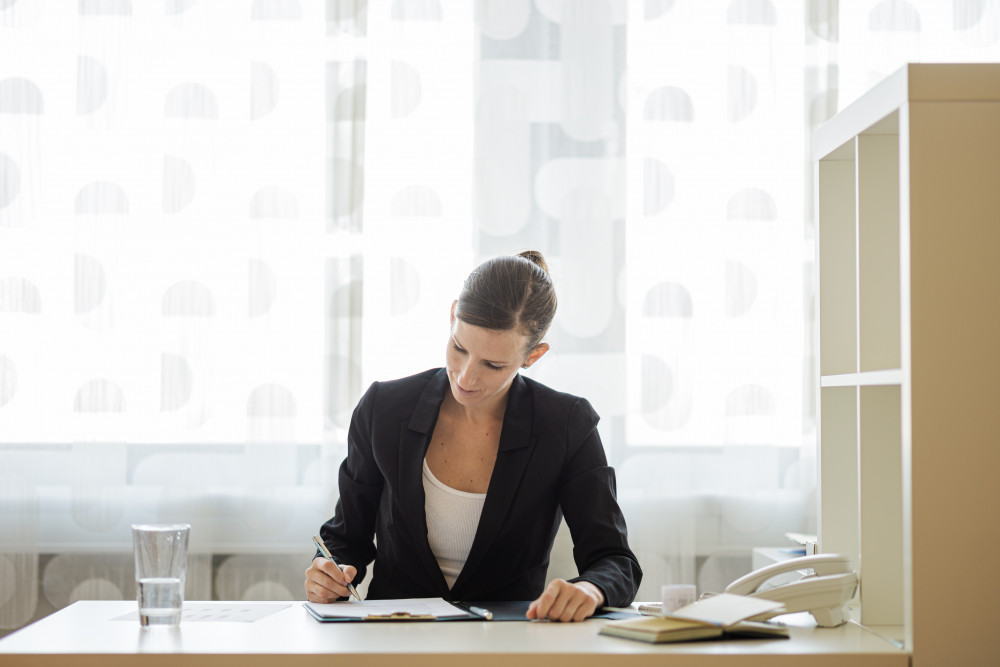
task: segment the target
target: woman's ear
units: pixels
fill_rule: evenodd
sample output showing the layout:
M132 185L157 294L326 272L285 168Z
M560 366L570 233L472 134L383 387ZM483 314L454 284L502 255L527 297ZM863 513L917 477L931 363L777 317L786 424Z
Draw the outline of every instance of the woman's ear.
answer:
M450 310L450 324L453 328L456 319L455 315L455 311L457 304L457 299L452 302Z
M522 364L522 368L527 368L534 364L539 359L549 350L550 346L546 343L541 343L535 347Z

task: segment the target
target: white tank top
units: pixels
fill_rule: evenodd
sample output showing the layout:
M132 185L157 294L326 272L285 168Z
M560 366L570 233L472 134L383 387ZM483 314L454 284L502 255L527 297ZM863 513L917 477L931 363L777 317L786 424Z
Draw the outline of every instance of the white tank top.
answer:
M425 459L423 463L423 485L425 496L425 511L428 542L450 589L454 584L468 557L478 526L485 500L486 494L464 492L447 486L434 476Z

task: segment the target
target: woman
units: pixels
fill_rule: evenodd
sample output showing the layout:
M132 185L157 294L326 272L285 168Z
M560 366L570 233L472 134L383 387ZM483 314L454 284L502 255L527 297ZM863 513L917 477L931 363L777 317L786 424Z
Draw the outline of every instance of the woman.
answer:
M602 606L625 606L633 601L642 573L628 545L624 518L616 501L614 470L608 466L596 426L599 419L587 400L555 391L517 373L537 362L550 347L542 341L557 308L554 289L542 256L534 251L486 261L470 274L452 308L446 367L371 386L355 409L348 435L348 454L339 473L340 498L333 517L319 532L340 567L318 556L306 572L307 599L325 603L348 595L347 583L364 578L366 564L375 560L368 598L442 597L453 601L532 600L527 617L566 621L584 620ZM544 586L549 554L562 516L570 527L579 576L569 581L557 579Z

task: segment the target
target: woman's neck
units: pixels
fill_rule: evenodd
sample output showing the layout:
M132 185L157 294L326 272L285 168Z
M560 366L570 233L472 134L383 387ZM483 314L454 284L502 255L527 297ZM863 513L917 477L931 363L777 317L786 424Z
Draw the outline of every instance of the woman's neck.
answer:
M509 386L506 391L485 403L474 406L465 406L457 402L450 390L446 393L442 407L454 418L473 423L478 423L502 421L505 413L510 390Z

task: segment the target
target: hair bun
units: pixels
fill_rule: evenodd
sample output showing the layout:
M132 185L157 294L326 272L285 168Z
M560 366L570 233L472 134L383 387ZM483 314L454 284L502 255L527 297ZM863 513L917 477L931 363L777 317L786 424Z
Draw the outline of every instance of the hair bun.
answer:
M534 250L528 250L519 252L517 256L528 260L541 268L547 274L549 273L549 269L545 260L541 252Z

